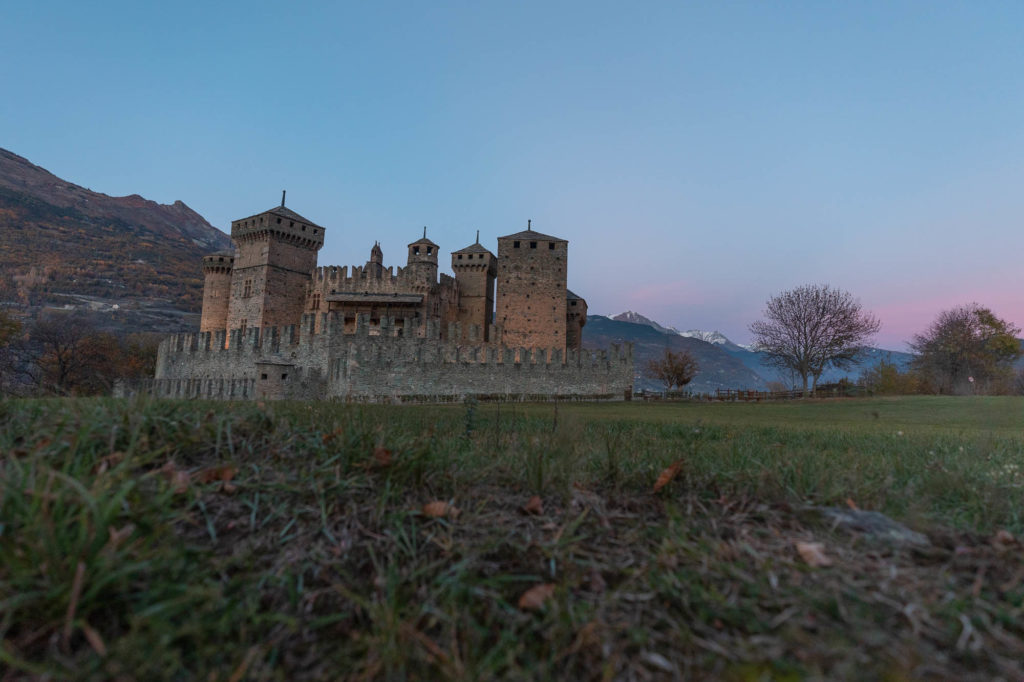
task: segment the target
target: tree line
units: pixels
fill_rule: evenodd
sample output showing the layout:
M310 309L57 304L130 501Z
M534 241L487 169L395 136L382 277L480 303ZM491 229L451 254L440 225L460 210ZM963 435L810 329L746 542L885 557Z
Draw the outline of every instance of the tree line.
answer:
M24 396L72 396L109 395L117 381L151 378L155 370L157 349L161 336L153 333L114 334L100 329L86 316L78 313L44 312L33 320L17 320L9 310L0 309L0 394Z
M942 311L927 329L915 335L909 344L913 357L909 367L901 367L887 359L863 372L859 383L875 393L995 394L1024 394L1024 370L1015 370L1015 363L1022 355L1020 328L998 317L987 307L973 303ZM850 293L825 284L800 286L773 296L767 300L763 318L750 325L754 350L762 353L768 365L790 372L801 380L804 396L813 396L819 380L827 368L850 369L862 361L870 348L869 343L880 328L880 321ZM686 385L698 372L697 362L687 351L674 352L666 349L663 357L649 362L645 368L648 375L663 382L668 390Z

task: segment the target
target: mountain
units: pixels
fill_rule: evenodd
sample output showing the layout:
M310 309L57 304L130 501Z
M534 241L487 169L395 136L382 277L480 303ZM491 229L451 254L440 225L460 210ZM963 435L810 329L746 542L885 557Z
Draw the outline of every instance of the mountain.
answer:
M9 151L0 148L0 303L17 303L29 311L47 307L71 308L98 311L122 311L121 318L139 313L142 325L161 329L188 326L172 318L198 312L201 306L203 278L200 263L203 254L232 247L229 238L180 200L166 206L136 195L113 197L75 185Z
M738 349L744 349L744 347L732 342L723 334L717 331L690 330L682 331L673 327L665 327L635 311L627 311L609 318L618 321L646 325L664 333L675 334L686 337L698 339L714 345L721 345L731 350Z
M643 376L643 368L650 359L660 356L666 347L676 350L684 349L690 351L697 360L700 370L687 389L696 392L708 392L721 388L765 390L769 382L792 386L799 384L799 378L769 365L766 354L734 343L721 333L698 330L681 331L673 327L666 327L632 310L612 317L589 316L584 331L584 346L593 348L606 347L609 342L630 341L634 343L635 365L638 373L635 389L663 390L663 386L656 381ZM866 369L886 360L905 368L913 357L909 353L870 348L862 361L849 370L827 369L819 380L819 384L832 383L844 378L856 379Z
M719 388L742 388L766 390L768 385L756 372L745 366L741 360L731 355L721 347L696 338L686 337L670 331L660 331L657 326L639 322L624 321L597 315L589 315L583 331L583 344L586 349L605 349L611 343L632 342L634 346L634 359L636 375L634 389L663 390L664 386L659 382L645 375L644 368L650 360L660 358L667 348L673 351L685 350L691 353L699 363L699 373L685 389L696 392L711 392Z

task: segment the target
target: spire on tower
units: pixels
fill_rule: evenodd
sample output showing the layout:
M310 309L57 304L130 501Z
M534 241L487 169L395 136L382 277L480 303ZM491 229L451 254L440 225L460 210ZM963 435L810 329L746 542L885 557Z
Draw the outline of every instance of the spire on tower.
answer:
M285 202L286 190L282 190L282 194L281 207L283 207L285 206Z
M531 226L532 220L530 219L528 219L528 224L527 231L532 231L532 227Z
M476 244L479 244L479 230L477 230L476 233Z
M425 225L423 228L423 238L426 238L426 232L427 228Z

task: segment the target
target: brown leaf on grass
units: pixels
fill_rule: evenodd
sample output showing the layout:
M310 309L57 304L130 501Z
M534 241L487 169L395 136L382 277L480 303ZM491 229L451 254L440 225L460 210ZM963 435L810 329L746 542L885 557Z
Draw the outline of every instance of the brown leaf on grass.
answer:
M539 610L548 600L552 598L556 587L554 583L545 583L534 586L522 594L518 601L518 608L525 610Z
M543 514L543 503L541 497L537 495L533 495L526 504L521 507L522 512L528 515L539 515Z
M809 565L813 567L824 567L833 565L832 560L825 554L824 547L822 543L796 541L795 545L800 557Z
M99 656L104 657L106 656L107 652L104 641L98 632L87 623L83 621L80 626L86 639L90 645Z
M329 433L325 433L322 437L322 442L326 445L339 436L343 434L343 429L338 428L333 431Z
M176 494L181 494L187 492L191 479L191 477L187 471L177 469L173 461L168 461L160 470Z
M204 484L216 481L221 481L226 483L232 480L238 471L238 467L230 465L218 465L220 466L209 467L199 471L193 477L197 483Z
M132 534L135 529L134 524L129 523L119 530L112 527L108 527L108 545L111 549L115 549L126 539Z
M435 500L424 505L421 510L422 514L431 518L438 518L447 517L456 518L460 512L460 510L447 502L440 500Z
M859 508L851 497L846 498L846 503L849 508L855 511L859 511Z
M111 453L108 455L101 458L93 468L93 474L102 474L123 460L124 456L123 452L117 451Z
M991 540L992 547L999 551L1004 551L1016 543L1016 540L1012 534L1004 529L999 529Z
M654 493L658 492L672 481L677 476L681 469L684 461L680 459L674 462L668 467L661 472L657 478L653 488Z
M389 467L392 463L392 451L389 450L383 447L378 446L373 449L371 465L374 468L381 469Z

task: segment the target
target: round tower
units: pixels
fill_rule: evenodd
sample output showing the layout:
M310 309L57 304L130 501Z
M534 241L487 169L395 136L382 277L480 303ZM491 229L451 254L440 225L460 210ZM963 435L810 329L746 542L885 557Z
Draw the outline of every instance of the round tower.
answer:
M408 245L408 258L405 273L418 284L431 285L436 284L438 280L438 245L433 242L426 237L426 228L424 227L423 237Z
M204 287L200 332L224 331L227 327L227 322L234 257L234 251L222 251L203 256Z
M491 337L490 328L493 323L495 278L497 273L496 257L479 243L479 232L476 243L452 253L452 267L458 286L459 294L457 319L462 325L463 330L468 330L472 324L480 327L482 341L489 341Z

